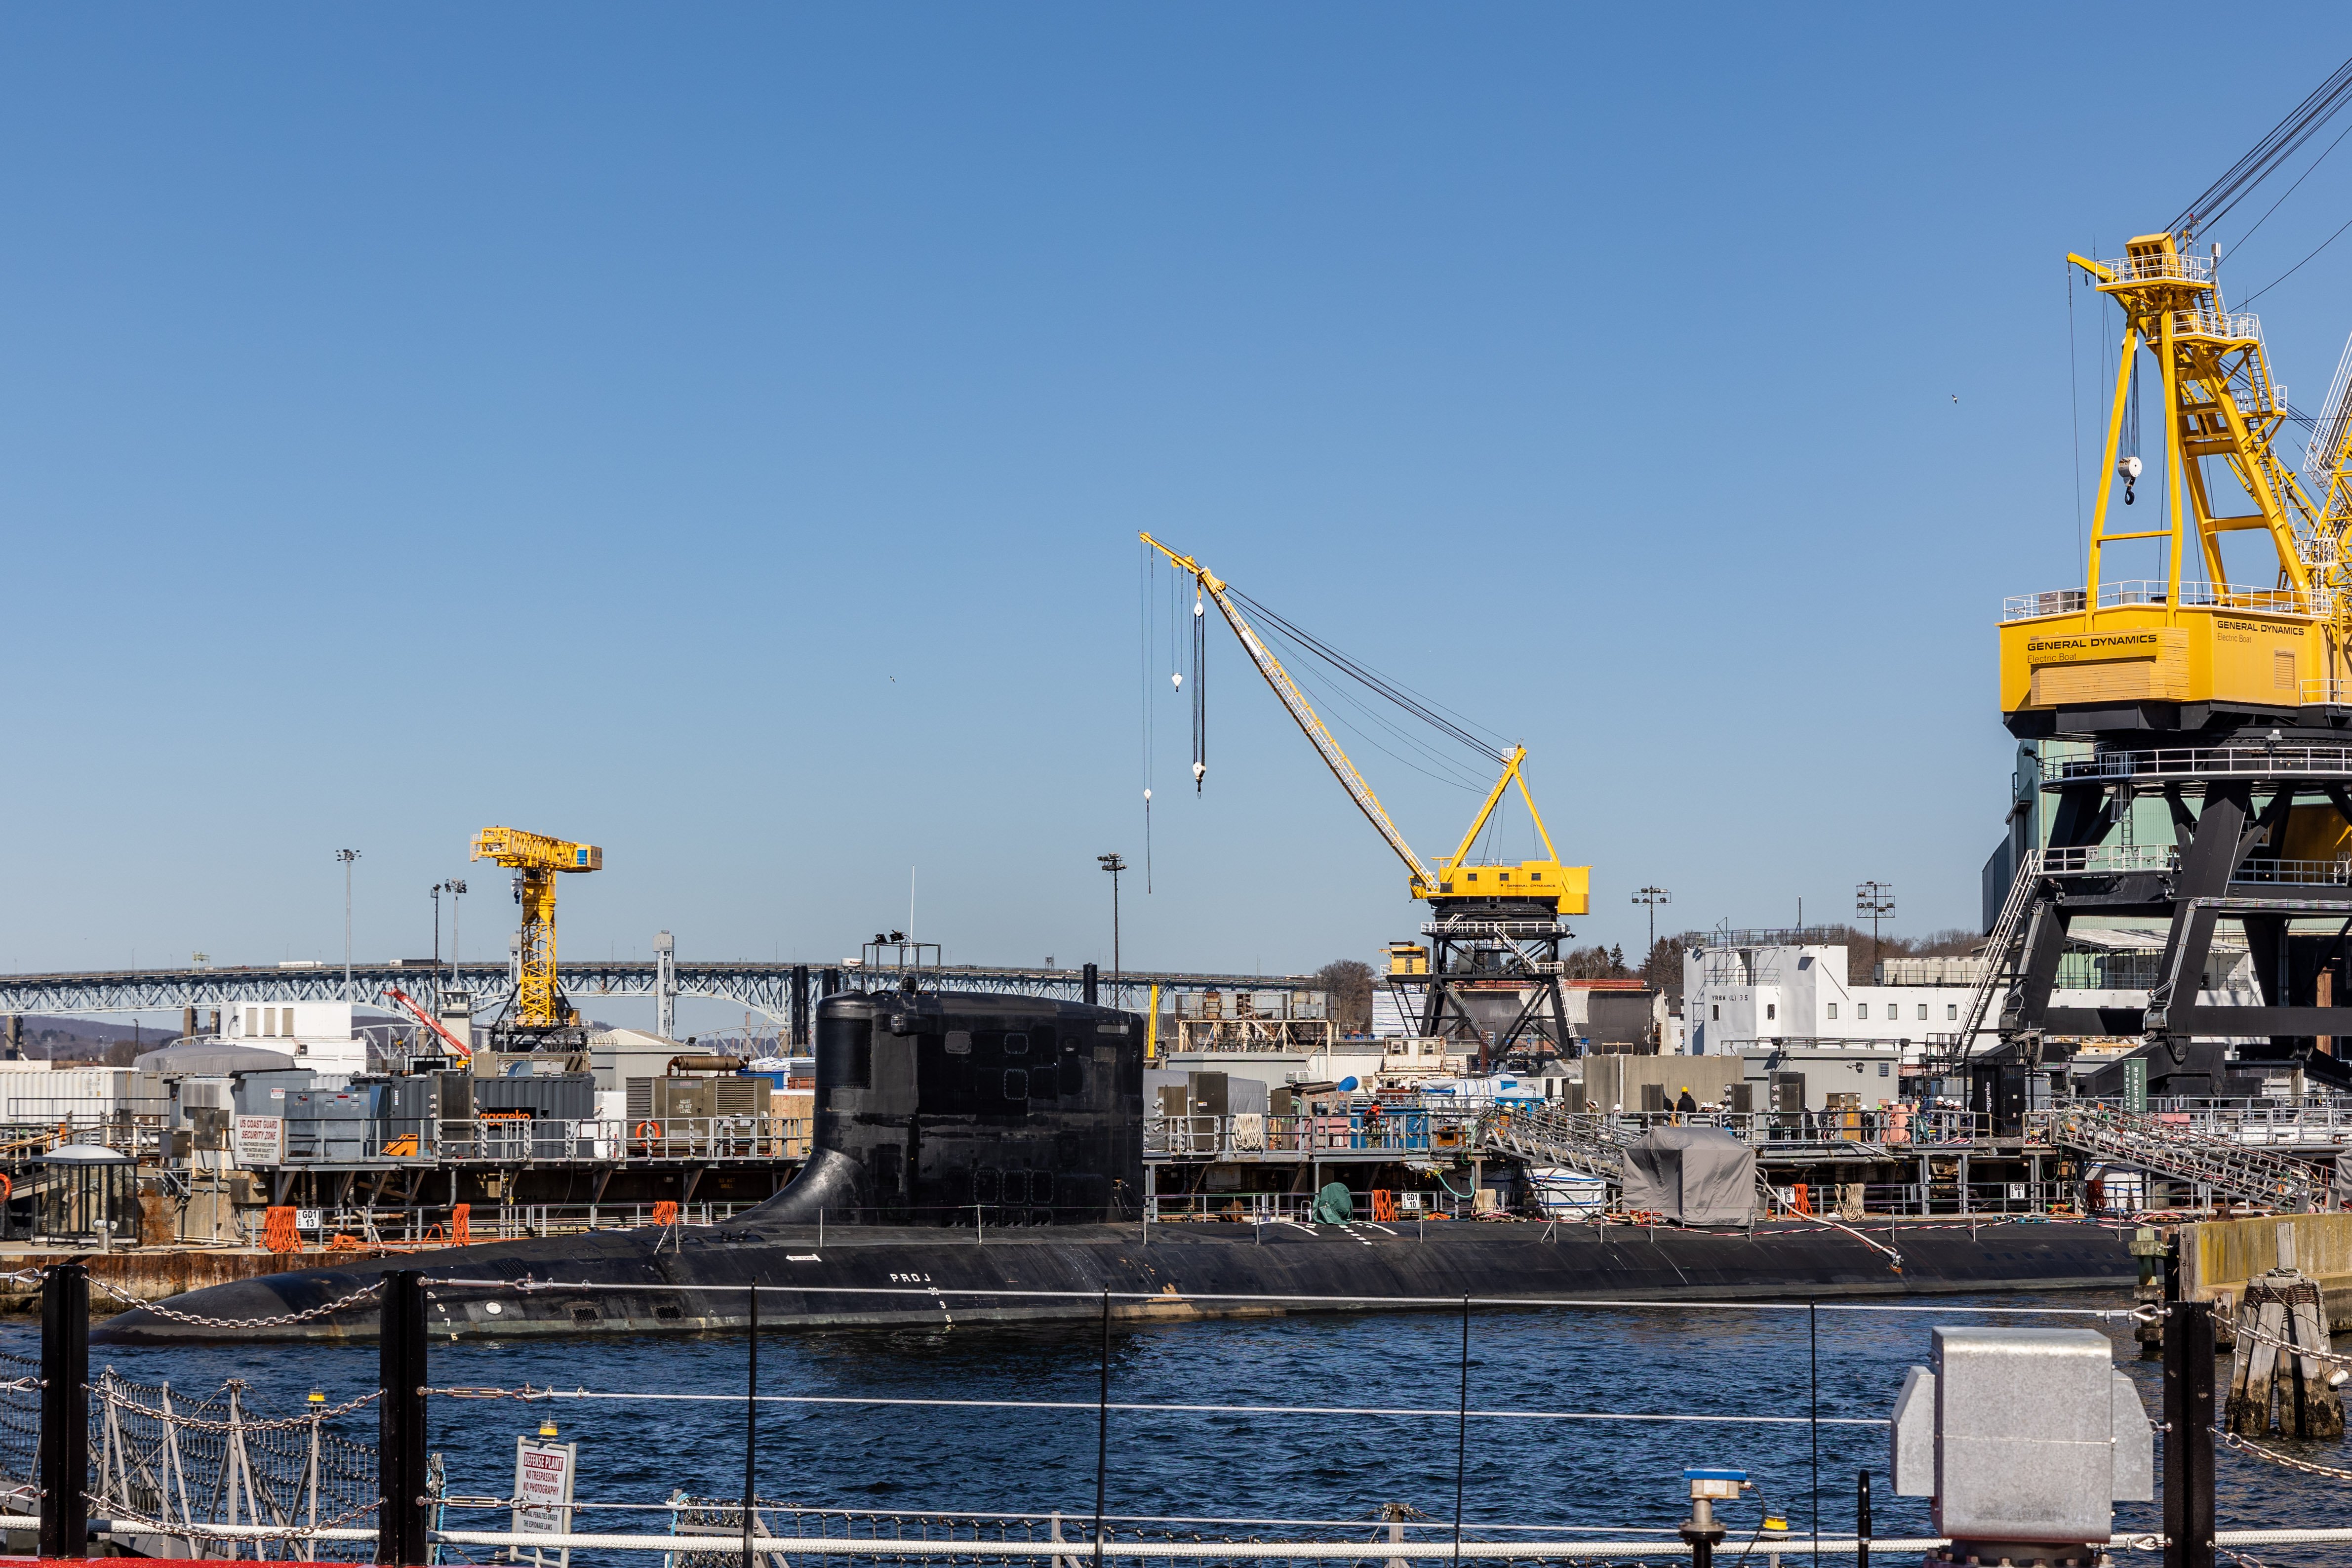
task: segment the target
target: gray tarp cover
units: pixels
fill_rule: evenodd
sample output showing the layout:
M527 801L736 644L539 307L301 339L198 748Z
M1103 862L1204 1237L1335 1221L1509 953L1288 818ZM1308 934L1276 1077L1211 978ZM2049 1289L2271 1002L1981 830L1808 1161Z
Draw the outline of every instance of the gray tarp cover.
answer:
M257 1071L289 1070L299 1066L294 1057L278 1051L224 1043L193 1043L164 1047L136 1056L133 1065L139 1070L173 1076L221 1076Z
M1626 1208L1655 1212L1688 1225L1748 1225L1752 1222L1757 1194L1754 1152L1728 1132L1712 1128L1661 1127L1650 1131L1624 1151L1624 1201Z

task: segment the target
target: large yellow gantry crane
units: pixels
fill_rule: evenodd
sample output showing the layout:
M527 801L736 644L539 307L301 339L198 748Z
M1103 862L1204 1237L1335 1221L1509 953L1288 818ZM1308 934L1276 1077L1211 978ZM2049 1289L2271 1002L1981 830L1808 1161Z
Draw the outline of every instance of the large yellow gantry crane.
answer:
M2352 99L2349 60L2164 229L2133 237L2112 260L2069 256L2073 268L2121 311L2122 342L2082 585L2010 599L2000 631L2000 703L2009 730L2038 749L2044 840L2017 839L2007 901L1990 921L1989 963L1948 1054L1969 1064L1971 1104L2008 1136L2028 1098L2027 1079L2090 1037L2139 1037L2141 1046L2076 1081L2092 1096L2240 1096L2290 1070L2352 1089L2352 1073L2336 1053L2352 1032L2344 931L2352 927L2352 350L2347 351L2297 467L2278 449L2280 431L2298 416L2274 378L2259 321L2225 304L2218 274L2219 248L2197 241ZM2168 933L2144 1006L2070 1007L2052 1000L2071 923L2084 919L2162 921ZM2260 1001L2220 1005L2204 984L2218 922L2242 928ZM2152 395L2158 426L2145 462L2137 440L2142 392ZM2135 580L2116 557L2134 549L2158 561Z
M520 907L520 942L516 995L509 1013L494 1029L509 1049L584 1044L568 1037L581 1033L581 1016L562 994L557 983L556 875L601 870L602 848L501 826L482 829L474 839L470 858L490 860L515 872L515 896Z
M1421 1010L1424 1036L1475 1036L1497 1060L1517 1044L1546 1033L1556 1048L1570 1038L1559 986L1559 942L1573 934L1559 919L1589 910L1590 867L1561 865L1526 781L1524 745L1496 751L1452 730L1502 769L1453 854L1439 859L1433 871L1416 853L1295 679L1252 625L1227 583L1190 556L1180 554L1147 532L1139 537L1213 603L1258 670L1344 790L1407 869L1410 896L1428 903L1435 918L1422 927L1435 951L1412 943L1391 944L1391 983L1425 991ZM1470 858L1495 812L1516 785L1546 854L1536 860L1478 862ZM1395 701L1400 694L1377 682L1373 689ZM1490 1005L1507 994L1507 1006Z

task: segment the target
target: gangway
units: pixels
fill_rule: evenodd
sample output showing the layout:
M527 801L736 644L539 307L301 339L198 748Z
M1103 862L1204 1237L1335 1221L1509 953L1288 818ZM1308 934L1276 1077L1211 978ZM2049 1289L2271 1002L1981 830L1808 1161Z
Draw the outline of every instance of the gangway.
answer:
M1573 1170L1622 1187L1623 1177L1623 1151L1632 1135L1609 1124L1604 1117L1516 1105L1481 1119L1480 1141L1483 1147Z
M2312 1166L2292 1157L2147 1115L2137 1115L2104 1105L2088 1104L2029 1113L2028 1121L2050 1145L2129 1165L2153 1174L2205 1185L2215 1193L2290 1212L2308 1212L2317 1206L2317 1175Z

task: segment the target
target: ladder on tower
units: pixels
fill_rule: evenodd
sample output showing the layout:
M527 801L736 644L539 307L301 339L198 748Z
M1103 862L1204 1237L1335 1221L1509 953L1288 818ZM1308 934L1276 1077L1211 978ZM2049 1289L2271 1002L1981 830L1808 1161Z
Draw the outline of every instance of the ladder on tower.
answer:
M1514 1106L1482 1118L1480 1141L1484 1147L1575 1171L1622 1186L1623 1176L1623 1150L1632 1136L1598 1115L1572 1113L1545 1108Z
M2150 1116L2137 1115L2104 1105L2089 1104L2030 1113L2047 1143L2179 1181L2205 1184L2216 1194L2287 1212L2307 1212L2316 1206L2318 1175L2312 1166L2292 1157Z
M1996 995L2004 996L2021 976L2022 944L2027 915L2042 876L2043 851L2037 848L2024 853L1986 945L1984 967L1963 1011L1960 1029L1948 1044L1948 1063L1955 1066L1965 1062L1972 1053L1974 1041L1990 1014Z

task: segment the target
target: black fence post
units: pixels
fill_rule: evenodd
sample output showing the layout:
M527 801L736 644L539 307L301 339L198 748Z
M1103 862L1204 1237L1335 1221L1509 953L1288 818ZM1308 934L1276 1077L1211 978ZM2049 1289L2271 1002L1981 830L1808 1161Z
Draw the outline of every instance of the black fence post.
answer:
M405 1268L383 1276L380 1335L380 1413L378 1542L375 1562L385 1564L424 1565L428 1558L426 1490L426 1326L422 1273Z
M89 1468L89 1279L82 1264L54 1264L44 1271L42 1300L42 1420L38 1447L39 1513L39 1555L50 1558L79 1558L89 1556L88 1472Z
M1856 1529L1857 1544L1856 1560L1857 1568L1870 1568L1870 1551L1873 1530L1871 1498L1870 1471L1865 1468L1858 1472Z
M2164 1336L2164 1481L2162 1500L2166 1568L2213 1568L2215 1557L2213 1425L2215 1394L2215 1336L2210 1302L2168 1300Z

